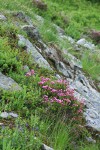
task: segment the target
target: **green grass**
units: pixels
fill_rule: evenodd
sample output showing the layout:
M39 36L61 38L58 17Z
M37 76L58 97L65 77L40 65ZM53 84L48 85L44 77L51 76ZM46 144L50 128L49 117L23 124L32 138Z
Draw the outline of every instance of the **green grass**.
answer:
M98 81L99 81L100 71L100 55L99 51L95 53L95 54L87 52L86 52L82 58L82 62L84 71L87 71L85 72L89 74L89 76L90 76L94 79Z

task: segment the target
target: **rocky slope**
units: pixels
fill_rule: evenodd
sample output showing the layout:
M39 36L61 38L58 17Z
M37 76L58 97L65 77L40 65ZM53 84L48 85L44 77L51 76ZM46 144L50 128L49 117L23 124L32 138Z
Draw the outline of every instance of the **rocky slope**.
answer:
M34 22L27 16L22 12L9 12L9 15L13 18L12 20L12 24L20 30L22 30L26 33L28 38L27 38L23 35L17 34L18 42L18 47L23 49L29 54L31 54L32 58L37 65L38 63L39 67L41 67L45 68L49 70L56 70L56 77L59 78L64 78L69 81L70 85L70 87L75 89L75 93L76 97L85 99L84 100L86 105L86 109L84 113L85 118L87 123L86 125L93 128L95 130L100 131L100 94L97 90L95 85L94 85L93 81L87 78L82 70L82 65L79 59L72 55L66 50L65 49L61 50L60 49L57 45L52 44L48 46L48 45L43 42L41 36L38 31L38 29L34 26ZM58 33L59 40L60 39L66 39L71 42L70 43L74 45L74 46L77 50L81 50L81 48L86 48L90 50L95 52L96 50L96 46L85 39L80 39L79 41L75 42L75 40L68 36L64 33L63 29L62 29L56 25L54 25ZM5 90L10 90L11 88L14 90L21 90L21 87L16 83L9 77L7 77L1 73L0 74L0 88L7 89ZM5 21L7 23L9 19L9 16L8 19L5 15L1 14L0 15L0 21L2 21L2 25ZM37 20L41 23L43 23L44 19L39 16L35 16Z

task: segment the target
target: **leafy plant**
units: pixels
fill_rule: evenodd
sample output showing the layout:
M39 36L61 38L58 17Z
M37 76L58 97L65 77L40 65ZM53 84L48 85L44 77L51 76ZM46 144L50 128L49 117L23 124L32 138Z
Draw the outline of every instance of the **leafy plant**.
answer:
M59 109L61 112L59 113L63 114L66 119L71 118L73 119L71 120L75 120L80 119L78 118L82 119L83 107L84 107L83 103L84 105L83 101L79 102L78 102L76 97L74 95L74 90L70 88L67 81L65 80L59 79L61 80L56 80L54 81L49 78L47 78L41 77L41 82L40 80L39 84L42 89L42 95L40 96L43 96L43 103L44 103L48 105L48 111L52 110L53 112L57 113Z

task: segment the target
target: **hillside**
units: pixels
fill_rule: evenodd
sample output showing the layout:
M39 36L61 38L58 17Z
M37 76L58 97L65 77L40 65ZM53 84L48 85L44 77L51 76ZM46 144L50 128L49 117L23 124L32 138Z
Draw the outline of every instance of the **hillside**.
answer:
M0 0L0 150L99 150L100 144L99 139L100 141L100 2L93 0L42 0L12 0Z

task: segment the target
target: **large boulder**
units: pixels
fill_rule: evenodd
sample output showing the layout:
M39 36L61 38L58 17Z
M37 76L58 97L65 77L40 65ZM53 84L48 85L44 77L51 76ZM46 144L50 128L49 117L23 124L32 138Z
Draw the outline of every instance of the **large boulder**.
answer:
M0 72L0 87L1 89L15 91L23 89L11 78L4 75Z

